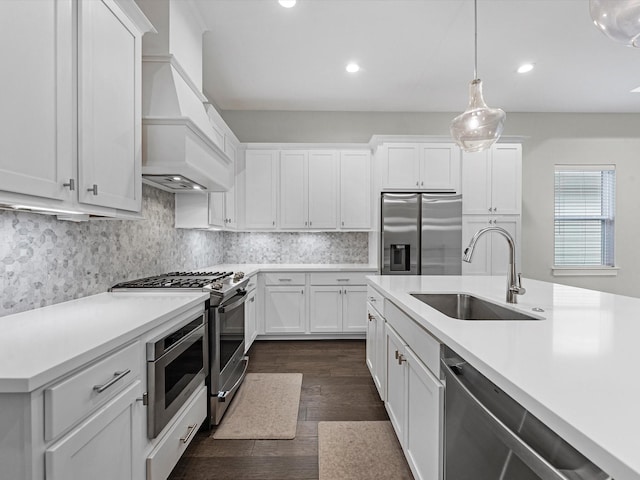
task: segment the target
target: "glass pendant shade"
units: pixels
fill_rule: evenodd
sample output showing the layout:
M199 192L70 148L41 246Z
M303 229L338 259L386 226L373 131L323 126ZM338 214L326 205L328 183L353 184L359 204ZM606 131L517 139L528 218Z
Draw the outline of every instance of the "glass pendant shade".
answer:
M640 0L590 0L590 10L591 16L596 27L613 40L626 45L640 48Z
M503 130L506 116L505 112L499 108L491 108L486 105L482 93L482 83L480 79L474 79L469 85L469 103L467 109L461 114L453 119L450 125L450 133L455 142L466 152L476 152L484 150L490 147L498 140Z

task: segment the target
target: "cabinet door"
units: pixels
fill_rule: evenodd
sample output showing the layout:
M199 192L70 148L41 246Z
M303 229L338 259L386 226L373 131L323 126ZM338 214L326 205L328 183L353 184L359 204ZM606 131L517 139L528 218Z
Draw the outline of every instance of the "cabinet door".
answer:
M245 305L245 353L248 351L257 335L256 299L256 292L255 290L247 294L247 299Z
M490 262L490 275L506 275L509 267L509 248L506 239L498 234L491 233ZM516 244L516 258L518 257L519 249L519 216L515 215L497 216L493 219L493 225L501 227L508 231L513 237Z
M367 303L366 310L366 321L367 325L366 334L366 364L375 382L375 374L377 366L376 346L376 333L377 323L376 318L377 314L371 305Z
M140 102L141 62L141 36L135 27L113 0L77 2L79 27L78 40L78 114L79 202L133 211L141 211L141 122Z
M378 390L380 396L383 401L386 401L386 343L385 318L377 314L376 313L374 322L376 323L376 332L374 352L376 357L374 363L375 367L374 382Z
M310 332L315 333L333 333L342 331L342 292L343 288L338 286L312 286L310 289Z
M208 225L223 228L226 226L225 211L225 192L213 192L208 194L209 209L208 210Z
M406 359L407 381L406 442L404 447L409 465L416 480L437 480L442 478L442 447L444 387L437 377L407 348L405 352Z
M455 145L441 144L426 144L420 146L420 189L433 191L452 192L457 192L459 188L460 178L460 154L459 150Z
M463 214L480 214L487 215L492 211L491 200L491 184L492 180L491 175L490 150L486 150L481 152L465 153L462 154L462 181L463 203Z
M492 156L492 168L491 172L492 184L491 205L494 214L521 214L521 145L517 144L494 145L491 150Z
M367 292L366 286L354 286L350 287L343 287L342 301L343 331L354 333L366 332L367 326L366 316Z
M282 287L278 286L265 287L265 333L304 333L306 329L305 314L305 287L301 286Z
M310 151L308 158L308 219L310 228L327 230L336 229L338 225L338 169L337 171L338 160L337 153L333 151Z
M46 2L0 1L0 42L6 47L3 51L3 73L0 77L0 103L3 111L0 120L0 190L54 199L70 199L74 196L62 185L72 178L76 181L73 162L75 137L73 126L74 82L73 73L73 22L72 2L64 0L55 0Z
M308 156L307 152L297 151L282 151L280 154L280 194L279 227L285 229L305 229L308 225L307 177L308 179L307 166L307 162Z
M277 151L267 151L247 150L245 154L245 226L249 229L275 229L277 218L277 205L276 201L277 183Z
M383 176L384 182L383 187L386 189L419 189L420 166L418 145L412 144L388 144L383 147L383 163L384 169Z
M386 403L385 405L391 422L395 430L400 443L404 448L405 440L405 401L406 379L405 375L406 369L402 363L402 356L405 348L404 343L394 329L385 323L386 343Z
M367 151L343 151L340 156L340 227L344 229L371 229L371 154Z
M99 480L129 480L141 478L142 455L140 450L143 432L140 428L141 423L139 417L142 406L136 399L142 395L141 381L137 381L112 401L103 407L95 414L45 451L46 479L51 480L86 479Z
M463 275L491 275L491 260L492 256L491 252L492 238L493 233L487 233L478 240L475 247L471 263L462 262L462 271ZM481 229L492 225L492 217L488 216L472 215L463 215L462 232L462 242L463 250L466 248L474 234Z

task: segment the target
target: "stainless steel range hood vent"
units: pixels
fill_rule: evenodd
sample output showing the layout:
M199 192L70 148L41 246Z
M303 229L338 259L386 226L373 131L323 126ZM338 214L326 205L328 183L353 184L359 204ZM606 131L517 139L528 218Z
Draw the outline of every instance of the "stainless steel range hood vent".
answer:
M175 174L157 175L151 175L147 174L142 176L145 183L170 191L177 192L188 192L192 191L199 192L206 191L205 187L182 175Z

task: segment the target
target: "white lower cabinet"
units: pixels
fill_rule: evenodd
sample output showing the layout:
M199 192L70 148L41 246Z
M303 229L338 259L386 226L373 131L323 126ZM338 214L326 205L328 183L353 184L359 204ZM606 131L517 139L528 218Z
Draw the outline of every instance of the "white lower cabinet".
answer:
M444 387L436 375L430 371L395 329L386 322L385 326L386 348L386 409L415 479L437 480L442 478L443 451L442 446ZM406 321L412 321L407 317Z
M310 333L318 333L365 332L366 286L351 286L347 287L337 286L310 286Z
M386 362L384 357L385 353L385 320L369 302L367 305L367 323L366 346L366 362L375 384L381 399L385 401L385 370Z
M305 286L301 285L281 286L265 286L265 334L304 333L306 332Z
M162 434L162 438L148 456L146 461L147 467L147 480L166 480L169 475L192 440L200 426L206 418L208 397L207 387L203 384L194 394L166 432ZM121 477L107 477L113 480ZM88 476L78 478L92 478Z
M45 451L46 480L90 479L95 480L133 480L142 478L142 462L140 461L141 435L138 431L139 416L143 414L143 406L135 400L142 396L142 383L138 380L90 417Z

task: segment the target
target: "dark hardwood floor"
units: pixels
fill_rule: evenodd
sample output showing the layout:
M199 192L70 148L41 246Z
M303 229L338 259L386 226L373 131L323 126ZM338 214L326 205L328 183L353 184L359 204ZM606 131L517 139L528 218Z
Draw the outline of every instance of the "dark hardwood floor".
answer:
M365 340L340 340L336 341L259 341L254 343L249 352L250 359L249 372L279 373L294 372L303 373L303 378L296 438L292 440L213 440L208 432L199 432L170 476L170 480L255 480L318 479L317 436L318 421L373 421L388 420L387 413L375 387L365 363Z

